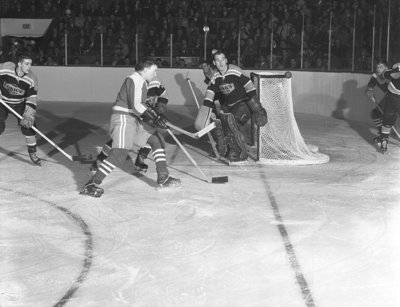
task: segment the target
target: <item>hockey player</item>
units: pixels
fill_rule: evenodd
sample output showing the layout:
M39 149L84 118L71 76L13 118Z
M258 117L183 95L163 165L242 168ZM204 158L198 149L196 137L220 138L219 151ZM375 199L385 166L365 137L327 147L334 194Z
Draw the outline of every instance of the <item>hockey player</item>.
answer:
M389 81L383 77L383 72L388 68L387 63L383 61L379 61L376 66L376 70L372 75L367 85L367 90L366 88L365 94L375 103L374 88L377 87L386 95L388 89L388 85ZM378 135L380 134L382 125L383 115L383 111L384 107L385 99L383 98L370 113L371 118L373 121L378 131ZM373 139L376 140L377 138Z
M208 124L216 95L220 95L221 111L219 115L220 121L216 120L216 127L214 130L218 145L218 150L221 155L227 157L230 162L238 162L247 160L248 156L246 143L241 128L246 124L253 114L255 115L255 122L257 126L264 126L267 122L267 113L256 97L256 89L252 81L248 77L244 75L241 69L237 66L228 64L228 62L223 51L216 51L213 55L213 62L217 69L206 92L203 104L196 119L195 125L196 129L200 130Z
M159 114L165 114L167 106L168 100L167 92L166 90L157 77L149 82L147 94L146 105L155 108ZM138 171L146 172L149 166L144 162L150 152L152 148L147 144L146 146L139 149L137 157L135 161L135 166ZM110 139L103 147L101 151L94 162L92 163L91 168L92 171L97 171L100 164L105 158L107 158L112 147L112 139Z
M392 69L388 69L383 72L383 77L389 80L388 91L385 97L385 106L384 104L382 127L378 142L381 144L381 149L383 152L387 151L387 146L389 135L398 115L400 114L400 62L393 65Z
M32 127L36 127L35 118L37 103L37 99L38 79L31 70L32 64L32 58L27 55L20 55L17 60L17 63L7 62L0 64L0 99L22 116L22 120L18 119L22 134L25 136L29 157L34 164L40 166L41 164L41 159L36 156L36 134ZM8 116L9 110L4 105L0 104L0 135L5 131L5 122Z
M112 147L107 158L100 163L99 168L89 181L83 187L80 194L87 195L94 197L100 197L105 191L99 186L105 178L113 171L115 167L121 164L126 160L129 150L136 146L141 148L148 144L151 146L156 165L157 177L157 183L162 187L171 187L180 186L180 180L169 176L166 162L165 145L163 137L157 132L157 128L167 129L165 118L154 108L146 105L146 101L148 88L148 83L156 77L157 66L154 61L147 59L141 59L135 66L135 72L126 78L117 96L116 102L114 104L110 122L110 133L112 140Z

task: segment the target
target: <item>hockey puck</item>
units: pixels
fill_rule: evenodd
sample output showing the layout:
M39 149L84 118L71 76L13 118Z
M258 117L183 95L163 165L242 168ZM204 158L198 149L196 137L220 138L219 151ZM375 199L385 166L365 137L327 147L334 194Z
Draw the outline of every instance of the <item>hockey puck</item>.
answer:
M212 177L212 183L224 183L228 182L228 176L222 176L218 177Z

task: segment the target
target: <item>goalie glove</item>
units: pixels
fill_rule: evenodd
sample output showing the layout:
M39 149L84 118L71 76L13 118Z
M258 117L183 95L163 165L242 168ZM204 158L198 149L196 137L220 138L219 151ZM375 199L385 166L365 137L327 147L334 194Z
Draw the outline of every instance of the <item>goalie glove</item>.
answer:
M247 102L247 103L250 108L255 115L255 124L260 127L261 127L267 124L268 120L267 113L266 111L260 103L253 97Z
M36 110L29 106L26 106L20 122L20 125L26 128L32 128L33 124L34 126L35 116Z
M166 119L163 115L158 113L154 108L150 107L148 107L145 112L141 115L143 121L149 124L153 127L155 128L168 129L168 127L166 124Z

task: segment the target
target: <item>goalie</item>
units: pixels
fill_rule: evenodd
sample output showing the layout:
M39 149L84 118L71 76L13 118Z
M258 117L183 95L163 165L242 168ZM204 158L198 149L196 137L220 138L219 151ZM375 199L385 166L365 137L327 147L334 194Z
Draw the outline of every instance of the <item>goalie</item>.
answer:
M203 129L212 119L216 124L213 134L217 141L218 151L221 156L225 156L230 162L238 162L247 160L248 156L245 138L241 130L254 113L255 122L257 126L264 126L267 122L267 114L265 110L257 99L256 94L256 89L249 77L245 76L240 68L234 65L229 65L223 51L216 51L213 55L213 62L217 69L212 79L212 82L208 85L203 104L200 109L196 119L195 126L197 130ZM218 94L221 107L221 111L216 114L212 112L214 105L214 99Z

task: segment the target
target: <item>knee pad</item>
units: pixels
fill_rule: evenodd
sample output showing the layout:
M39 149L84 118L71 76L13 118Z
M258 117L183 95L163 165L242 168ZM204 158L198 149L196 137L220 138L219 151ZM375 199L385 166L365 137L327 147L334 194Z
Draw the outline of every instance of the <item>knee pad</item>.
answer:
M370 116L372 120L376 120L384 116L382 114L377 108L375 108L370 112Z

